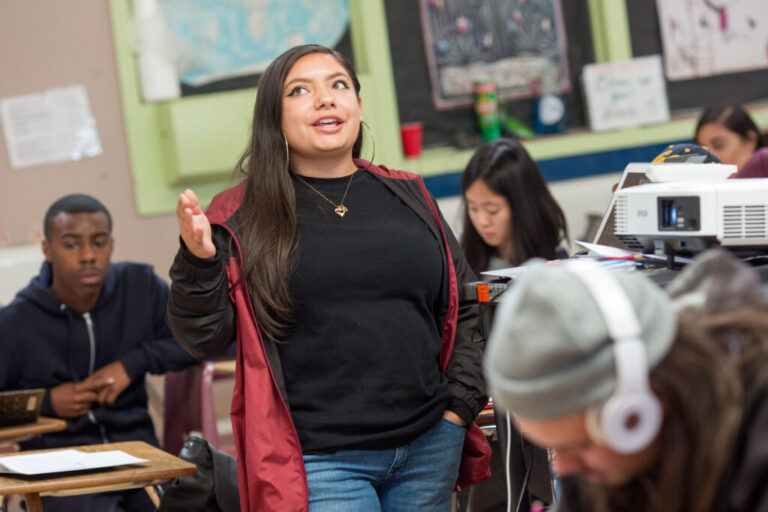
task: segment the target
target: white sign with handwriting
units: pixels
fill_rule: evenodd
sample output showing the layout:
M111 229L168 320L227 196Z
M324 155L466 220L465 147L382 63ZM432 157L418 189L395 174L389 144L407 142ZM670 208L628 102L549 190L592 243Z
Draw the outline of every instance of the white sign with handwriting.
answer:
M600 131L666 122L670 117L661 57L656 55L624 61L585 65L582 77L587 101L590 126L593 131Z

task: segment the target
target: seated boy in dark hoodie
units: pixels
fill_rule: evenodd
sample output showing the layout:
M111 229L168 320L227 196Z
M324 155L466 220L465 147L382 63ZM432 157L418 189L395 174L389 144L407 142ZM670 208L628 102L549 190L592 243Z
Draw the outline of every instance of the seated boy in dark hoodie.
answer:
M0 390L46 388L41 414L66 419L66 431L42 435L21 443L25 450L136 440L158 445L152 422L148 413L145 373L157 374L180 369L198 363L175 340L165 322L168 287L148 265L128 262L110 264L113 247L111 215L99 201L87 195L76 194L63 197L52 204L45 215L42 248L46 259L39 273L0 314ZM155 510L143 489L61 498L42 498L45 511L88 510L111 511Z

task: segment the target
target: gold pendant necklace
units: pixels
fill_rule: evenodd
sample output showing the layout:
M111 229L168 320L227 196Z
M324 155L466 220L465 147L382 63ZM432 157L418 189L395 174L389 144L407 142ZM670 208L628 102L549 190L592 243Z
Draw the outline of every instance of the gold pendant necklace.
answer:
M320 191L303 179L302 179L300 175L294 173L295 177L309 188L335 207L334 212L339 216L343 218L346 213L348 212L348 208L343 204L348 192L353 178L357 171L356 171L351 174L344 193L342 197L340 202L337 204L332 201Z

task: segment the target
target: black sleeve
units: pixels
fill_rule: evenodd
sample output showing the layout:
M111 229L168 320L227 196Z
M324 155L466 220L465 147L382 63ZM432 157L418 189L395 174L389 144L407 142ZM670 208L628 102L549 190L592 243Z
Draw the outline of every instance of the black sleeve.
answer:
M0 354L3 354L0 358L0 391L5 391L17 389L20 378L20 372L22 357L19 350L19 340L23 339L19 332L18 325L19 312L12 306L7 306L4 308L0 308ZM49 394L49 390L46 390L46 398Z
M14 306L0 307L0 355L0 391L7 391L19 389L20 385L23 358L20 343L24 336L20 334L19 323L19 317L25 313ZM51 390L54 385L46 385L41 407L41 415L56 417L51 401Z
M211 260L201 260L192 255L182 243L170 270L170 276L172 281L167 316L168 324L179 343L190 353L199 358L223 355L235 339L235 318L234 307L229 298L229 289L225 263L229 246L229 235L218 229L214 229L213 236L216 247L216 257Z
M447 408L457 414L470 424L487 403L488 397L482 367L483 350L485 340L473 340L473 333L478 326L479 316L477 304L459 300L459 308L453 353L446 370L446 375L449 379L453 397ZM456 238L440 212L440 217L451 254L456 274L458 290L460 296L463 283L475 281L476 277L467 262Z
M167 371L176 371L198 363L199 361L182 348L174 338L166 322L166 312L169 294L168 285L152 272L149 276L147 300L151 301L153 333L152 339L145 340L134 349L121 355L120 359L132 381L148 372L154 374L161 374Z

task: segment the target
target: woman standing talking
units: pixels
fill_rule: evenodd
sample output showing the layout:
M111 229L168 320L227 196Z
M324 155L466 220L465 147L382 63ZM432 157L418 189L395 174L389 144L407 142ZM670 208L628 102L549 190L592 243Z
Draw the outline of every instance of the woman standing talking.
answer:
M315 44L290 49L271 63L259 82L250 144L239 165L247 175L241 184L216 196L205 215L193 191L182 193L176 210L183 242L170 273L173 281L168 320L180 343L199 358L223 353L231 343L237 341L237 371L231 413L237 450L241 505L244 510L354 511L448 510L463 451L476 455L463 461L461 484L487 477L488 447L477 427L467 428L487 401L481 368L481 346L469 340L477 315L475 308L459 302L458 285L476 279L419 176L359 160L363 124L359 82L349 62L339 53Z

